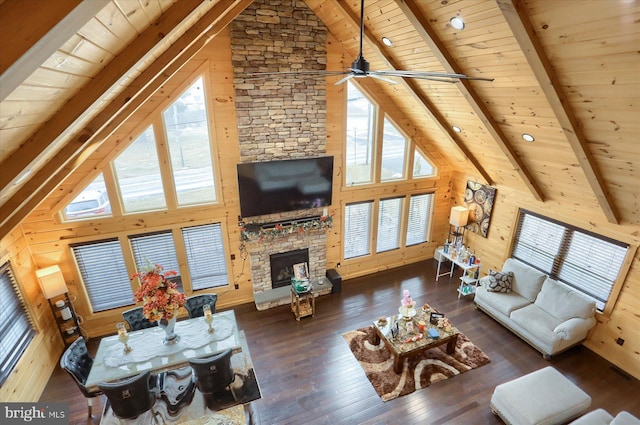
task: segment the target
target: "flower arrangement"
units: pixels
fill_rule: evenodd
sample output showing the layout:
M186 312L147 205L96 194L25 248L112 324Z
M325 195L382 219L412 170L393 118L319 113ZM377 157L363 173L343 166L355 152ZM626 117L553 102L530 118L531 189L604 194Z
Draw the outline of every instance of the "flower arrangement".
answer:
M173 318L177 313L178 309L184 305L185 301L185 295L179 292L175 283L166 278L177 275L177 271L170 271L164 272L163 266L157 264L146 271L132 275L130 279L140 278L141 285L134 295L135 302L143 302L143 314L149 321L157 321L162 319L169 320Z

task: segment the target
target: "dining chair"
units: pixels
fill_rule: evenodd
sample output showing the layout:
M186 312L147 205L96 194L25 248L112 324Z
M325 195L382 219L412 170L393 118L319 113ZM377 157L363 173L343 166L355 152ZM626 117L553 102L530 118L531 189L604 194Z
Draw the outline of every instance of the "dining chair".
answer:
M203 358L190 359L189 364L193 371L193 378L198 389L202 393L206 405L209 407L211 401L215 401L227 398L226 396L230 391L233 400L237 400L235 393L231 384L234 381L235 375L231 365L232 348L228 349L215 355Z
M122 317L128 324L131 331L140 330L153 327L158 325L157 322L153 322L148 320L143 314L143 307L137 307L126 311L122 312Z
M201 294L203 295L198 295L187 298L184 306L189 314L189 318L200 317L204 316L203 306L207 304L210 306L212 314L215 313L215 307L217 299L217 294Z
M64 370L69 373L80 390L87 399L88 413L88 418L92 417L92 412L93 398L102 394L102 390L89 390L85 385L86 381L93 364L93 358L89 355L86 343L83 337L78 337L65 351L60 360L60 367Z
M134 419L147 411L151 411L154 423L157 414L154 410L153 407L158 397L157 381L157 376L149 371L128 378L114 382L102 382L97 385L107 398L113 413L118 419Z

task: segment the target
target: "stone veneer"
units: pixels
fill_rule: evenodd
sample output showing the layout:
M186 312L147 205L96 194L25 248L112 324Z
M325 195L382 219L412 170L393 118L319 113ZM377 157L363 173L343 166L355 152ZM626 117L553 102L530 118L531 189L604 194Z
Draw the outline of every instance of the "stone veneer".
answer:
M279 75L265 79L249 80L243 77L250 72L269 72L326 69L326 27L306 5L303 0L256 0L230 24L240 153L241 162L264 161L320 156L326 153L326 91L324 78L295 78ZM316 279L325 275L326 263L326 230L312 230L299 234L292 234L270 240L247 242L246 247L249 255L254 294L272 290L271 283L269 255L308 247L310 260L309 269L311 278ZM299 212L250 218L260 222L277 222L321 214L319 209ZM281 299L256 304L260 310L282 304Z

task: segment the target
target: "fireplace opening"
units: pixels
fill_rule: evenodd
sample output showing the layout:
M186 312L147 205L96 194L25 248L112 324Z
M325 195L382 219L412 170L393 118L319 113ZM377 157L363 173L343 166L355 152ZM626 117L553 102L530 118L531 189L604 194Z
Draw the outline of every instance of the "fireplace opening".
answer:
M309 262L309 254L308 247L304 249L294 250L270 255L271 278L272 288L283 287L291 284L291 279L294 275L293 266L296 264Z

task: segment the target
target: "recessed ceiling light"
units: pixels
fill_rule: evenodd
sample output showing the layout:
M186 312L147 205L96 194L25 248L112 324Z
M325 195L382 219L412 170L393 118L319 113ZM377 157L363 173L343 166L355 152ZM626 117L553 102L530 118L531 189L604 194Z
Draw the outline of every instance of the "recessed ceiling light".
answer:
M388 38L386 37L382 37L382 42L387 46L391 47L393 45L392 41Z
M456 126L453 126L452 128L455 132L460 133L462 132L460 131L462 131L460 127Z
M450 19L450 23L453 28L457 30L461 30L465 28L465 24L462 18L458 16L454 17L453 17Z
M525 133L526 134L522 134L522 138L526 141L529 142L533 142L535 140L534 136L533 136L529 134Z

